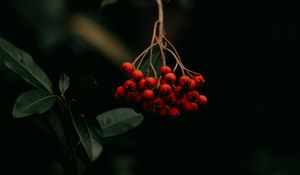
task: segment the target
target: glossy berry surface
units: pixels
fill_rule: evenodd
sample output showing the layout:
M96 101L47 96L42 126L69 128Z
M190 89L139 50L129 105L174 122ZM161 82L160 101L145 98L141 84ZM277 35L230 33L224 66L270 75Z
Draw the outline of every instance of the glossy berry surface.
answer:
M199 98L199 104L201 105L205 105L207 102L207 97L203 95L200 95Z
M190 86L191 78L188 76L184 75L180 77L179 81L179 85L181 85L183 87L189 87Z
M172 91L172 87L168 84L165 84L161 85L160 89L160 93L163 95L167 95L171 93Z
M193 76L195 77L193 78L197 86L203 86L205 82L205 78L204 80L203 76L199 75L195 75L197 76Z
M144 86L144 88L149 88L150 89L154 87L158 81L156 78L152 77L147 77L149 78L146 78Z
M176 77L174 73L167 73L164 77L165 82L170 84L174 84L176 81Z
M125 89L128 91L132 91L136 89L136 83L134 81L130 80L126 80L124 84Z
M154 90L147 89L143 91L143 98L149 100L153 99L155 96L154 92L152 91Z
M160 70L160 73L162 76L168 73L171 73L172 71L172 69L168 66L162 66Z
M132 63L128 62L124 62L121 66L122 67L120 67L122 72L129 74L133 72L134 71L134 67Z
M124 86L119 86L115 91L115 98L118 99L119 99L126 96L126 88L125 90Z
M142 71L140 70L134 70L131 75L133 80L137 81L141 80L144 76Z

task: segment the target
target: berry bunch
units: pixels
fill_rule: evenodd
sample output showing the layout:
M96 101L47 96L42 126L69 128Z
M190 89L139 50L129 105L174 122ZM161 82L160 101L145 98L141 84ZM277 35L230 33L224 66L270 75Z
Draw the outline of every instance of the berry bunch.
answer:
M133 63L126 62L121 65L121 70L126 74L130 75L130 79L126 80L124 84L118 87L115 92L115 99L122 100L131 103L135 103L140 106L146 111L152 113L158 114L160 116L167 116L172 118L176 118L180 116L183 112L187 112L192 113L197 111L200 105L203 105L207 103L207 98L203 95L199 93L199 89L204 85L205 81L203 77L199 74L182 75L178 78L169 66L162 66L159 72L160 76L157 78L150 76L144 76L144 73L140 69L135 69Z
M172 118L176 118L184 112L196 112L201 104L202 105L207 104L207 98L203 95L199 93L199 89L204 85L205 81L203 77L198 73L190 70L185 67L177 51L171 42L166 38L164 27L163 5L161 0L156 0L158 7L158 19L154 24L152 38L150 46L143 51L133 62L126 62L121 65L121 70L131 76L130 79L126 80L123 85L120 86L116 89L115 94L116 99L123 100L132 104L136 104L144 110L148 112L157 114L160 116L168 116ZM153 55L154 50L158 50L161 60L161 66L157 66L157 61ZM174 58L175 62L172 69L167 63L167 58Z

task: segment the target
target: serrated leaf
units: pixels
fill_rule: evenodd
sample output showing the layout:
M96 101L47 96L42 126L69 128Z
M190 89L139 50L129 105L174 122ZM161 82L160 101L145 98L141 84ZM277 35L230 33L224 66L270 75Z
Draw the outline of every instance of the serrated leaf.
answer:
M101 8L105 7L107 5L115 3L119 1L120 0L102 0L101 4Z
M47 111L53 106L57 99L57 96L50 93L46 91L36 90L32 90L23 93L18 97L15 103L13 110L13 116L17 118L20 118L36 114L41 114Z
M87 121L84 116L78 115L74 115L70 107L70 112L73 124L75 129L86 152L89 158L92 162L96 160L99 156L101 153L103 149L102 142L102 138L100 134L95 127L92 127Z
M43 70L35 63L30 55L23 51L18 48L9 42L1 38L0 39L0 57L3 59L4 65L16 73L20 76L27 82L41 90L48 90L46 91L52 92L52 84L50 80Z
M59 87L61 94L64 94L67 89L69 88L70 84L70 78L64 73L63 73L60 78L59 85Z
M118 109L111 110L101 114L96 117L101 126L103 134L103 137L109 137L117 135L124 133L133 128L134 128L140 124L141 124L144 118L143 115L136 113L133 109L129 108L116 108Z
M152 64L157 74L158 73L159 73L161 66L163 65L160 51L155 50L153 51L152 60ZM150 63L150 59L148 58L144 58L146 59L142 64L140 68L140 70L142 70L145 74L148 70L149 65ZM154 76L154 74L151 68L150 67L150 71L148 76Z

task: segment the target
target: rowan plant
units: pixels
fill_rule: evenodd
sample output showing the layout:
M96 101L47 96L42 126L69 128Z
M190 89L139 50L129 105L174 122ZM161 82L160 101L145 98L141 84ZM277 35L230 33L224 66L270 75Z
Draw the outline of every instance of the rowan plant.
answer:
M35 63L30 55L18 48L10 42L0 38L0 56L1 60L6 67L17 74L35 88L23 93L17 98L12 111L13 118L32 118L32 116L38 116L39 120L48 123L43 127L49 127L60 144L61 150L61 154L57 157L64 168L64 174L76 175L80 175L84 173L87 165L96 160L101 153L103 148L103 139L123 133L139 125L144 119L143 115L131 108L125 107L113 109L100 114L94 117L89 117L77 108L80 104L72 96L68 91L70 86L72 86L72 79L63 72L59 82L52 82L45 72ZM202 93L201 88L204 86L205 80L201 74L195 71L188 69L183 63L183 58L180 56L175 47L167 37L164 25L164 19L163 4L162 0L156 0L158 8L158 18L154 23L152 37L150 41L150 45L135 58L131 61L125 62L121 65L121 71L131 77L121 85L116 88L114 96L117 100L121 101L127 105L138 107L140 111L163 117L177 118L185 113L190 113L197 112L199 108L207 103L207 98ZM103 1L104 4L109 1Z

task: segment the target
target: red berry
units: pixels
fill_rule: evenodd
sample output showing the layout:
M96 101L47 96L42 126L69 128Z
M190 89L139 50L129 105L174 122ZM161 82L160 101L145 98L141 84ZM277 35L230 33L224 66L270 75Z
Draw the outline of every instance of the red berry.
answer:
M160 89L160 93L163 95L167 95L171 93L172 91L172 87L168 84L165 84L161 85Z
M143 91L143 98L149 100L154 98L155 96L154 92L152 91L154 90L147 89Z
M191 80L189 76L186 76L184 75L180 77L179 81L179 85L183 86L184 87L189 87L191 82Z
M163 98L165 102L165 103L170 104L174 104L176 101L176 97L174 93L175 92L172 92L168 95L163 97Z
M205 83L205 79L200 75L196 75L193 79L195 80L197 86L201 86Z
M193 108L190 102L188 101L186 101L183 106L184 111L189 112L191 112L192 108Z
M135 102L141 102L143 98L143 96L141 92L135 92L134 97L133 97Z
M136 82L137 81L141 80L144 76L142 71L140 70L134 70L131 75L132 76L132 80L133 78Z
M155 98L153 102L153 104L154 108L158 109L162 109L164 106L164 102L162 98Z
M124 84L125 89L128 91L134 91L136 88L136 83L134 81L130 80L126 80Z
M146 80L144 78L142 79L138 82L138 86L140 89L144 89L145 88L145 84Z
M160 70L160 74L163 76L168 73L171 73L172 71L172 69L168 66L162 66Z
M160 85L166 84L167 82L163 79L160 80Z
M164 80L168 83L171 84L175 83L176 79L176 77L174 73L168 73L164 76Z
M183 108L184 108L185 103L189 102L188 101L186 97L183 97L177 100L177 106Z
M190 90L194 89L197 85L194 79L191 79L191 81L189 87Z
M128 62L124 62L121 66L121 70L125 73L128 73L129 74L134 71L134 67L132 63Z
M200 95L199 98L199 104L201 105L205 105L207 102L207 97L203 95Z
M164 117L168 115L168 108L164 108L159 111L159 116Z
M195 90L191 90L193 91L189 91L187 94L187 97L189 101L194 102L198 102L199 100L199 98L200 94Z
M175 86L174 92L177 97L180 97L184 95L184 90L182 86L177 86L176 88Z
M198 111L198 107L197 103L191 103L191 104L193 108L194 109L190 112L197 112Z
M131 102L135 100L135 92L127 92L127 93L125 97L128 102Z
M170 103L175 103L177 98L176 97L174 92L169 95Z
M153 112L153 101L149 100L150 101L145 101L143 104L143 109L149 112Z
M118 99L119 99L126 96L126 88L125 90L124 86L120 86L116 89L115 94L115 98Z
M152 77L148 77L147 79L146 77L145 84L145 88L149 88L149 89L153 88L156 84L158 80L156 78Z
M198 109L198 105L196 103L192 103L187 101L184 105L183 107L184 111L189 112L196 112Z
M169 109L168 112L168 116L172 118L176 118L180 116L180 112L178 108L173 107Z

